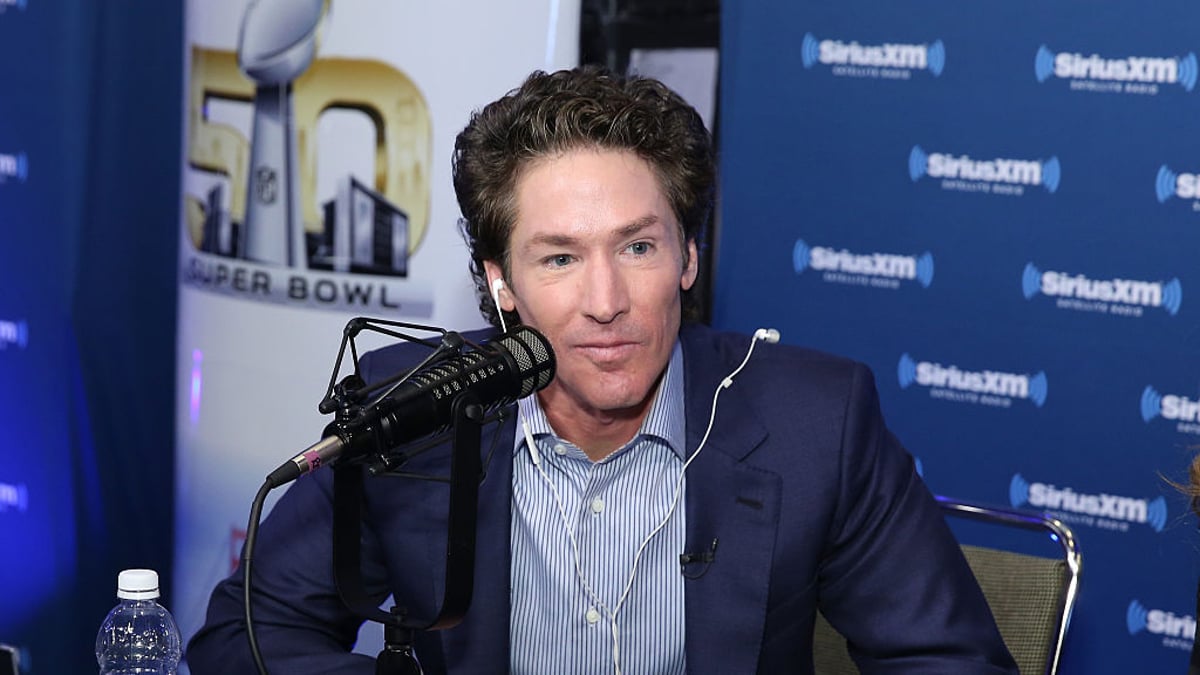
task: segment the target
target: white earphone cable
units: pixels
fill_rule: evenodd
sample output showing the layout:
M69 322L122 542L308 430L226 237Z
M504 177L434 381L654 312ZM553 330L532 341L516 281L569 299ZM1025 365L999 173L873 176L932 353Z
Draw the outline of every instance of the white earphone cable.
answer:
M620 635L618 617L631 590L643 552L656 535L667 525L679 503L687 469L706 444L715 422L715 415L720 393L732 385L734 379L747 365L759 340L775 343L779 338L779 332L773 329L758 329L752 337L749 349L741 363L722 380L714 392L707 427L697 447L687 459L679 474L669 508L660 522L646 536L639 545L622 591L614 608L610 610L606 604L593 589L583 570L578 544L560 493L542 465L539 451L524 414L520 415L521 426L532 463L544 482L550 489L572 551L572 560L576 575L586 595L610 621L613 640L613 662L615 675L622 675L620 664ZM490 284L491 295L503 333L508 331L499 300L499 290L504 287L504 280L497 278Z
M734 379L747 365L753 353L755 345L760 339L771 341L770 336L760 329L755 334L746 355L737 368L724 378L714 392L707 427L697 447L688 458L680 472L669 508L660 523L648 533L639 546L623 589L614 608L610 610L594 591L583 572L578 546L559 492L538 460L534 463L543 480L551 490L572 549L575 571L588 597L610 619L613 638L613 658L615 675L621 675L620 660L618 617L631 590L643 552L652 540L669 522L679 502L687 469L706 444L715 422L715 415L720 394L725 389L732 385ZM523 415L521 419L527 445L533 449L536 445Z

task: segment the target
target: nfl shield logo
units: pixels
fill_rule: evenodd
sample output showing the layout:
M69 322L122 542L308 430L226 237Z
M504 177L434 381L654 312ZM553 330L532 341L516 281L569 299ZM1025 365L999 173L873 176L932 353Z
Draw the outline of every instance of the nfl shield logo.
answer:
M278 184L276 171L272 168L268 167L259 167L255 173L255 194L259 202L266 204L271 204L277 199Z

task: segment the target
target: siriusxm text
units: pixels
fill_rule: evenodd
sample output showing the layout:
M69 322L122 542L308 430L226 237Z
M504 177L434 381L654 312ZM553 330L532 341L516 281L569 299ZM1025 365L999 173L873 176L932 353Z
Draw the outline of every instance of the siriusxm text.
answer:
M1095 54L1086 57L1079 53L1070 53L1064 52L1056 55L1054 61L1054 74L1060 78L1088 79L1133 82L1174 83L1178 81L1178 60L1171 58L1135 57L1107 59Z
M0 320L0 349L4 349L9 345L25 346L24 324L6 320Z
M916 382L924 386L946 388L977 393L1018 398L1028 398L1030 381L1029 376L987 370L981 371L963 371L954 366L945 367L939 364L922 361L916 365Z
M917 272L917 262L915 257L880 253L876 253L865 255L852 253L845 249L837 250L819 246L811 249L809 263L814 270L827 271L838 271L850 273L904 279L915 279Z
M1036 482L1029 485L1028 503L1036 507L1050 509L1058 509L1070 512L1138 523L1147 523L1149 506L1146 500L1106 494L1093 495L1075 492L1070 488L1058 488L1054 486Z
M1117 302L1134 305L1157 307L1163 305L1163 284L1151 282L1121 279L1103 280L1094 280L1078 274L1070 275L1054 271L1045 271L1041 277L1041 292L1048 296Z
M1176 196L1182 199L1195 199L1200 198L1200 175L1189 173L1179 173L1176 178L1175 185L1175 192Z
M819 62L828 65L851 65L885 67L907 69L925 69L928 65L928 49L927 45L901 44L861 45L856 42L845 43L840 40L827 40L819 42Z
M1160 413L1165 419L1189 422L1195 422L1200 420L1200 402L1194 401L1185 396L1165 395L1161 399Z
M1029 185L1038 185L1042 183L1042 163L1037 161L1007 159L975 160L965 155L957 157L941 153L929 153L926 171L931 177L950 178Z
M0 153L0 175L15 177L19 175L20 171L20 161L18 156ZM5 0L0 0L0 5L4 4Z
M1151 633L1164 636L1190 639L1195 635L1196 627L1196 621L1191 615L1177 616L1172 612L1155 609L1147 611L1146 618L1146 630Z
M0 483L0 513L10 508L24 512L27 508L27 488L23 485L13 485L4 483Z

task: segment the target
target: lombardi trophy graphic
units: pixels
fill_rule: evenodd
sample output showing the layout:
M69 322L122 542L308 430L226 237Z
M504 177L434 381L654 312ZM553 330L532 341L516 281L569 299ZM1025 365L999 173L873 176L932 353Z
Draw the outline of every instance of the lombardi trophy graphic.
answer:
M327 9L327 0L251 0L242 19L238 45L238 62L243 74L256 83L251 150L251 163L248 176L242 257L260 262L297 267L307 267L304 220L301 213L295 127L292 117L292 81L307 69L315 56L318 32Z

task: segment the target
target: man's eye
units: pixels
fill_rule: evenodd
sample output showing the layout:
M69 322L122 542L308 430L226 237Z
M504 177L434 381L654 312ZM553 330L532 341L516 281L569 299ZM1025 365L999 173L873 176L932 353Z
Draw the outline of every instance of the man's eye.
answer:
M547 260L548 264L557 267L567 266L571 261L571 257L565 254L561 254L549 257Z
M631 252L637 255L643 255L651 251L651 247L649 242L637 242L630 245L628 248Z

